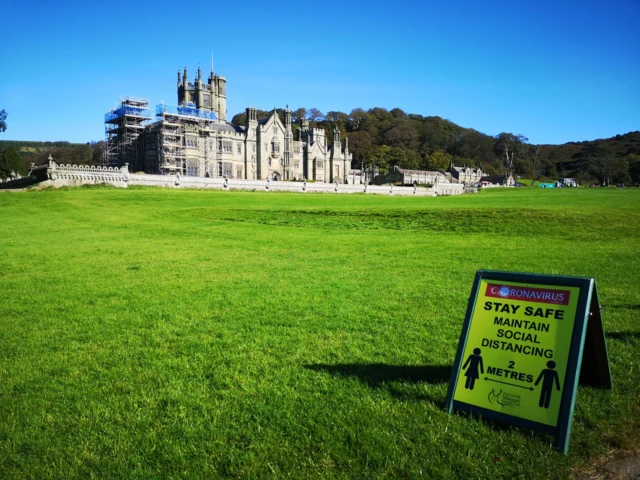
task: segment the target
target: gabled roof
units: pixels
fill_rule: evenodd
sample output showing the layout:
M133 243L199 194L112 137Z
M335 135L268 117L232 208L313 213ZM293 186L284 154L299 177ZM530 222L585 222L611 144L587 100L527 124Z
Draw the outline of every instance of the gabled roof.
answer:
M405 174L416 175L431 175L435 174L444 175L442 172L438 171L432 171L416 170L404 169L398 168L396 165L397 171L398 171Z
M224 132L229 132L234 133L232 132L244 133L245 131L244 127L241 127L230 124L222 123L213 123L210 127L211 129Z
M481 181L485 182L496 183L504 183L508 180L505 176L501 175L499 176L485 176L481 177Z

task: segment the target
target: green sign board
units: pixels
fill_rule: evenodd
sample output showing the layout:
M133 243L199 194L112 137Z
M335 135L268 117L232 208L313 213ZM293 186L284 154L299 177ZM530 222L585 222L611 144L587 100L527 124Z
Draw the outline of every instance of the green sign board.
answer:
M611 377L595 279L588 278L529 274L492 271L477 271L460 340L447 396L447 407L450 413L454 410L466 411L554 435L557 448L567 453L578 379L582 383L611 388Z

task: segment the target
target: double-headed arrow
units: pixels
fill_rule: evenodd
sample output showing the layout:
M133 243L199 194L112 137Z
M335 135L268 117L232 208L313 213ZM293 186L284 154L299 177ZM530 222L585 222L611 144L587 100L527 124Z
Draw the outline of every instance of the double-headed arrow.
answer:
M483 378L487 381L491 381L516 387L519 388L527 389L531 391L535 390L534 389L533 387L528 387L510 383L502 381L491 379L487 377L485 377Z

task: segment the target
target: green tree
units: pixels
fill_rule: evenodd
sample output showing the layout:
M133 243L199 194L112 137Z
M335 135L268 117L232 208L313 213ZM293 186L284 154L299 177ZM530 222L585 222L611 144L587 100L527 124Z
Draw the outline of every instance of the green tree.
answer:
M421 169L421 159L419 153L414 150L406 150L405 153L406 160L401 164L400 163L401 168L405 168L415 170Z
M440 117L427 117L424 122L421 134L422 142L428 146L429 151L439 150L443 150L446 148L447 138L443 132L444 122Z
M7 127L6 120L7 114L5 110L4 109L0 111L0 132L5 132Z
M530 145L527 149L527 155L531 163L532 178L531 187L535 186L534 185L535 181L539 179L543 172L543 164L541 160L541 151L539 146Z
M502 161L502 169L506 176L512 175L524 155L527 138L521 134L516 135L504 132L496 136L495 150L497 155L501 157Z
M456 144L456 152L449 152L457 156L473 160L472 165L477 165L489 162L495 163L494 142L493 138L474 130L468 130L461 133L459 140Z
M387 173L395 164L401 168L417 168L419 164L419 158L417 154L408 156L406 152L401 148L395 147L391 147L387 145L383 145L372 150L369 154L367 159L367 163L373 164L378 166L381 174Z
M343 112L335 111L331 111L326 114L326 120L330 122L333 125L338 125L342 127L346 126L349 120L349 116Z
M14 178L16 174L23 176L26 172L24 161L18 150L13 147L9 147L4 150L0 156L0 177L3 181L9 178Z
M397 147L414 148L418 146L419 135L407 122L403 122L392 128L385 133L385 140L389 142L391 146Z
M350 151L353 155L353 159L357 166L364 162L368 162L369 154L373 149L371 138L368 132L360 131L356 131L348 134Z
M318 122L324 120L324 115L319 109L315 108L312 108L307 111L307 117L310 122Z
M629 168L629 172L631 180L634 184L640 184L640 155L634 154L630 154L626 156L627 163Z
M595 158L592 163L593 172L599 179L602 185L608 186L611 182L624 182L629 180L629 167L626 159L617 157L612 152L605 152L604 154Z
M391 146L383 145L370 151L367 157L367 163L369 163L378 166L381 174L386 174L389 170L390 164L391 150Z
M366 124L368 119L368 113L361 108L356 108L351 111L349 118L350 121L348 127L352 131L358 131L362 129L366 128Z
M91 165L100 165L104 154L105 146L105 141L94 142L91 146L92 150L92 156Z
M575 173L577 181L581 184L588 176L590 171L596 178L598 178L602 185L609 185L612 167L612 157L606 149L594 143L589 143L576 154L572 158L576 160L575 165Z
M233 125L240 126L244 126L246 123L246 112L242 112L233 116L230 123Z
M307 112L306 108L302 107L292 111L292 122L296 123L300 123L302 119L306 117L307 113Z
M428 170L437 171L446 170L450 166L452 157L449 153L445 153L436 151L429 155L425 158L426 164Z
M499 175L499 171L492 165L490 164L488 164L483 166L483 170L487 176L497 176Z

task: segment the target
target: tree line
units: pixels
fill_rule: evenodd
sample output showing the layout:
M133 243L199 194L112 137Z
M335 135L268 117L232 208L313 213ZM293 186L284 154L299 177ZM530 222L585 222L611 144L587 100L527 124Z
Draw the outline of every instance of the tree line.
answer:
M51 142L19 141L0 141L0 180L12 179L16 174L23 176L27 174L32 163L37 166L47 164L49 155L58 163L81 165L100 165L104 145L104 141L81 144L75 144L63 141Z

